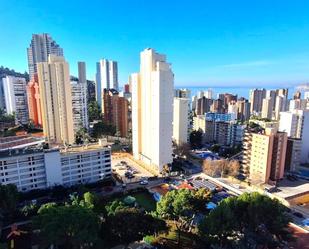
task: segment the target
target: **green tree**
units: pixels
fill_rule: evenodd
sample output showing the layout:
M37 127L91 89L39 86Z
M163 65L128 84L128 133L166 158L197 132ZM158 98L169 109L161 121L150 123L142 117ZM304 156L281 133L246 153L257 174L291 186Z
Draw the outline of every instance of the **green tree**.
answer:
M15 120L15 115L13 114L6 114L4 110L0 108L0 122L14 122Z
M32 204L25 205L21 210L22 214L26 217L28 217L30 215L34 215L36 212L38 208L36 204L30 203Z
M156 210L160 218L174 220L174 224L175 224L178 235L178 243L180 243L180 234L185 228L193 218L193 192L187 189L183 189L179 190L174 190L170 191L164 196L160 200L157 204Z
M80 203L80 205L84 206L88 208L94 208L96 203L97 203L97 196L94 194L90 192L86 192L85 194L84 192L83 199Z
M17 189L16 185L10 184L6 185L0 185L0 213L5 214L11 214L16 210L16 206L18 199L19 194Z
M202 139L203 133L199 130L195 130L191 132L190 135L189 139L190 143L192 149L197 149L201 147L202 145Z
M91 248L98 239L99 222L98 218L91 209L78 205L56 206L52 204L51 205L47 205L39 209L38 216L34 218L34 224L36 228L40 230L40 234L42 247L46 247L52 245L67 249Z
M128 208L122 201L118 200L115 200L111 202L106 205L105 208L107 212L107 214L108 216L115 215L118 211Z
M82 127L78 129L75 135L75 143L78 144L82 144L87 141L87 138L89 141L89 136L87 132L87 129L84 127Z
M127 208L118 210L114 215L108 216L105 225L105 229L102 230L102 235L106 237L106 232L109 231L112 239L117 241L128 246L128 244L132 242L141 240L145 236L154 234L163 231L167 230L166 223L162 220L152 216L153 215L143 213L135 208Z
M216 208L210 212L209 216L202 221L199 227L199 231L202 236L211 240L213 244L223 248L277 248L283 240L287 239L287 227L290 220L289 216L285 212L285 208L278 200L272 199L267 196L255 192L250 194L248 192L237 197L230 197L220 202Z
M95 138L99 138L104 135L107 135L114 136L116 132L116 130L115 126L107 124L102 122L97 122L99 123L94 124L93 129L93 135Z
M88 105L88 118L90 122L94 121L95 120L101 119L101 112L100 107L97 101L91 101Z
M199 212L204 212L206 209L206 204L211 200L212 196L212 192L204 188L200 188L200 189L193 191L193 193L192 204L195 210Z

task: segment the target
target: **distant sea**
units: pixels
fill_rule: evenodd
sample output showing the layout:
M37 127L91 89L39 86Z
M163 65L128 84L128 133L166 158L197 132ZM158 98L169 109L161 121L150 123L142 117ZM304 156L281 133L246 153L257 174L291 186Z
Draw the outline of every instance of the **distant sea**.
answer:
M191 96L197 95L196 94L200 91L204 91L210 89L212 90L214 95L212 96L216 97L220 93L230 93L236 95L237 93L238 97L244 97L248 99L249 97L250 90L256 88L256 87L249 86L239 87L241 86L233 87L210 87L192 86L175 86L175 89L182 89L186 88L191 90ZM296 90L295 87L288 87L289 93L289 98L291 98ZM271 86L269 87L262 86L257 88L264 88L268 90L281 88L280 87L276 86L275 87Z

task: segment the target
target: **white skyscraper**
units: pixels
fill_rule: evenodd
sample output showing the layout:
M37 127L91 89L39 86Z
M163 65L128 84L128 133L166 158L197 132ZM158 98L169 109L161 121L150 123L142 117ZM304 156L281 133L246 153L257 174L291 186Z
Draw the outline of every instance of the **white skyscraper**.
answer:
M290 100L289 105L289 111L300 110L305 110L307 106L307 100L305 99L292 99L294 100Z
M213 95L213 90L211 89L207 89L209 90L204 91L204 96L209 99L212 99L214 94Z
M5 102L5 109L7 114L14 114L15 112L15 118L17 123L27 124L29 120L28 106L27 102L26 85L26 79L24 78L11 76L7 76L3 78L2 78L4 98Z
M71 91L72 101L73 121L74 131L76 135L76 133L79 129L84 128L88 129L88 122L87 101L87 84L85 83L80 83L76 81L71 81Z
M189 99L183 98L179 98L175 97L174 99L173 124L173 138L178 145L185 143L187 143L188 137L188 127L189 123L188 119Z
M279 120L280 116L280 112L282 112L286 111L287 104L287 100L285 96L276 96L275 107L275 119L278 120Z
M166 62L166 56L155 52L155 50L148 48L141 52L140 73L132 74L131 78L132 86L132 125L133 147L133 154L135 158L144 162L148 167L157 172L162 172L163 166L172 162L172 135L173 129L172 125L173 119L173 114L174 76L170 64Z
M28 61L28 65L29 69L30 78L31 80L36 72L37 74L37 63L42 62L47 62L48 60L48 55L51 54L59 56L63 56L63 50L52 38L49 34L44 33L42 34L34 34L33 33L31 42L29 48L27 48Z
M4 96L3 83L2 78L0 78L0 109L3 109L4 111L5 107L5 100Z
M287 135L292 138L297 138L302 140L301 143L301 163L309 163L309 137L306 133L309 129L309 110L293 110L295 111L282 112L280 113L280 117L279 130L285 132L287 132Z
M110 88L114 89L118 91L119 91L118 78L118 66L117 62L113 61L109 61L109 82Z
M118 69L117 62L113 61L110 61L106 59L102 59L97 63L96 80L96 98L100 106L102 106L102 93L104 89L114 89L118 91L119 90L118 81Z

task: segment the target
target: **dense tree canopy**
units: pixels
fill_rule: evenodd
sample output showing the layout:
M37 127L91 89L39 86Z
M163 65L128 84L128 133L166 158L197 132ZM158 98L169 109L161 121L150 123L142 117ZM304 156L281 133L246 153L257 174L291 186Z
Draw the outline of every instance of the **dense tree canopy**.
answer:
M193 196L192 201L193 207L196 212L202 212L206 211L206 204L211 200L212 196L212 192L204 188L200 188L200 189L193 191Z
M34 221L35 226L40 230L41 244L43 247L52 245L59 246L66 249L76 248L89 248L98 240L99 222L98 218L91 209L78 205L73 205L57 206L54 204L46 205L40 208L37 216Z
M125 209L126 208L128 207L124 204L125 203L119 200L115 200L111 202L106 205L105 208L108 216L114 215L121 210Z
M166 224L163 220L156 218L149 214L146 214L135 208L121 208L113 214L107 217L106 221L103 227L102 232L103 237L108 235L107 231L111 237L108 239L113 239L123 244L127 245L132 242L136 241L141 240L144 236L153 234L167 229Z
M202 138L203 134L202 132L198 130L198 131L195 130L191 132L190 135L189 139L190 143L192 149L197 149L201 147L202 145Z
M221 201L217 207L211 211L208 217L206 217L199 227L200 234L208 239L214 244L219 246L219 248L257 248L257 246L264 248L276 248L281 241L286 238L287 231L285 231L290 220L284 210L285 210L284 206L276 199L273 200L266 196L255 192L250 194L248 192L237 197L231 197Z
M18 199L19 194L17 189L16 185L10 184L6 185L0 185L0 213L6 214L14 212L16 208L16 206Z
M170 191L164 196L162 196L161 200L157 204L156 210L159 216L164 219L169 219L175 221L175 225L177 229L178 235L178 243L180 243L180 233L189 223L192 219L194 214L193 212L194 208L193 201L193 191L186 189L179 190L174 190Z
M116 132L116 130L115 126L107 124L103 122L99 122L95 124L94 123L93 130L93 135L95 138L99 138L104 135L107 135L114 136Z
M88 105L88 117L89 121L91 121L101 119L101 113L100 106L99 106L97 101L91 101Z

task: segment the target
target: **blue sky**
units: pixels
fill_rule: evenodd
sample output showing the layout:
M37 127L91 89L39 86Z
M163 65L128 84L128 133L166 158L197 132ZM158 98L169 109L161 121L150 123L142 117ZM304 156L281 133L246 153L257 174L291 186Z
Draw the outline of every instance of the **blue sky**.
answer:
M2 0L0 11L0 64L21 71L27 70L26 48L29 44L32 33L48 32L63 47L65 55L71 66L71 73L76 75L77 68L76 64L78 60L86 61L87 65L88 78L93 80L95 71L95 62L102 58L112 59L118 61L120 84L126 83L129 74L139 70L139 52L147 47L155 48L158 52L166 54L175 74L175 85L196 86L234 86L289 85L309 81L309 1L305 0L207 0L160 0L154 1L148 0L68 1L61 0L43 1L26 0L28 1Z

